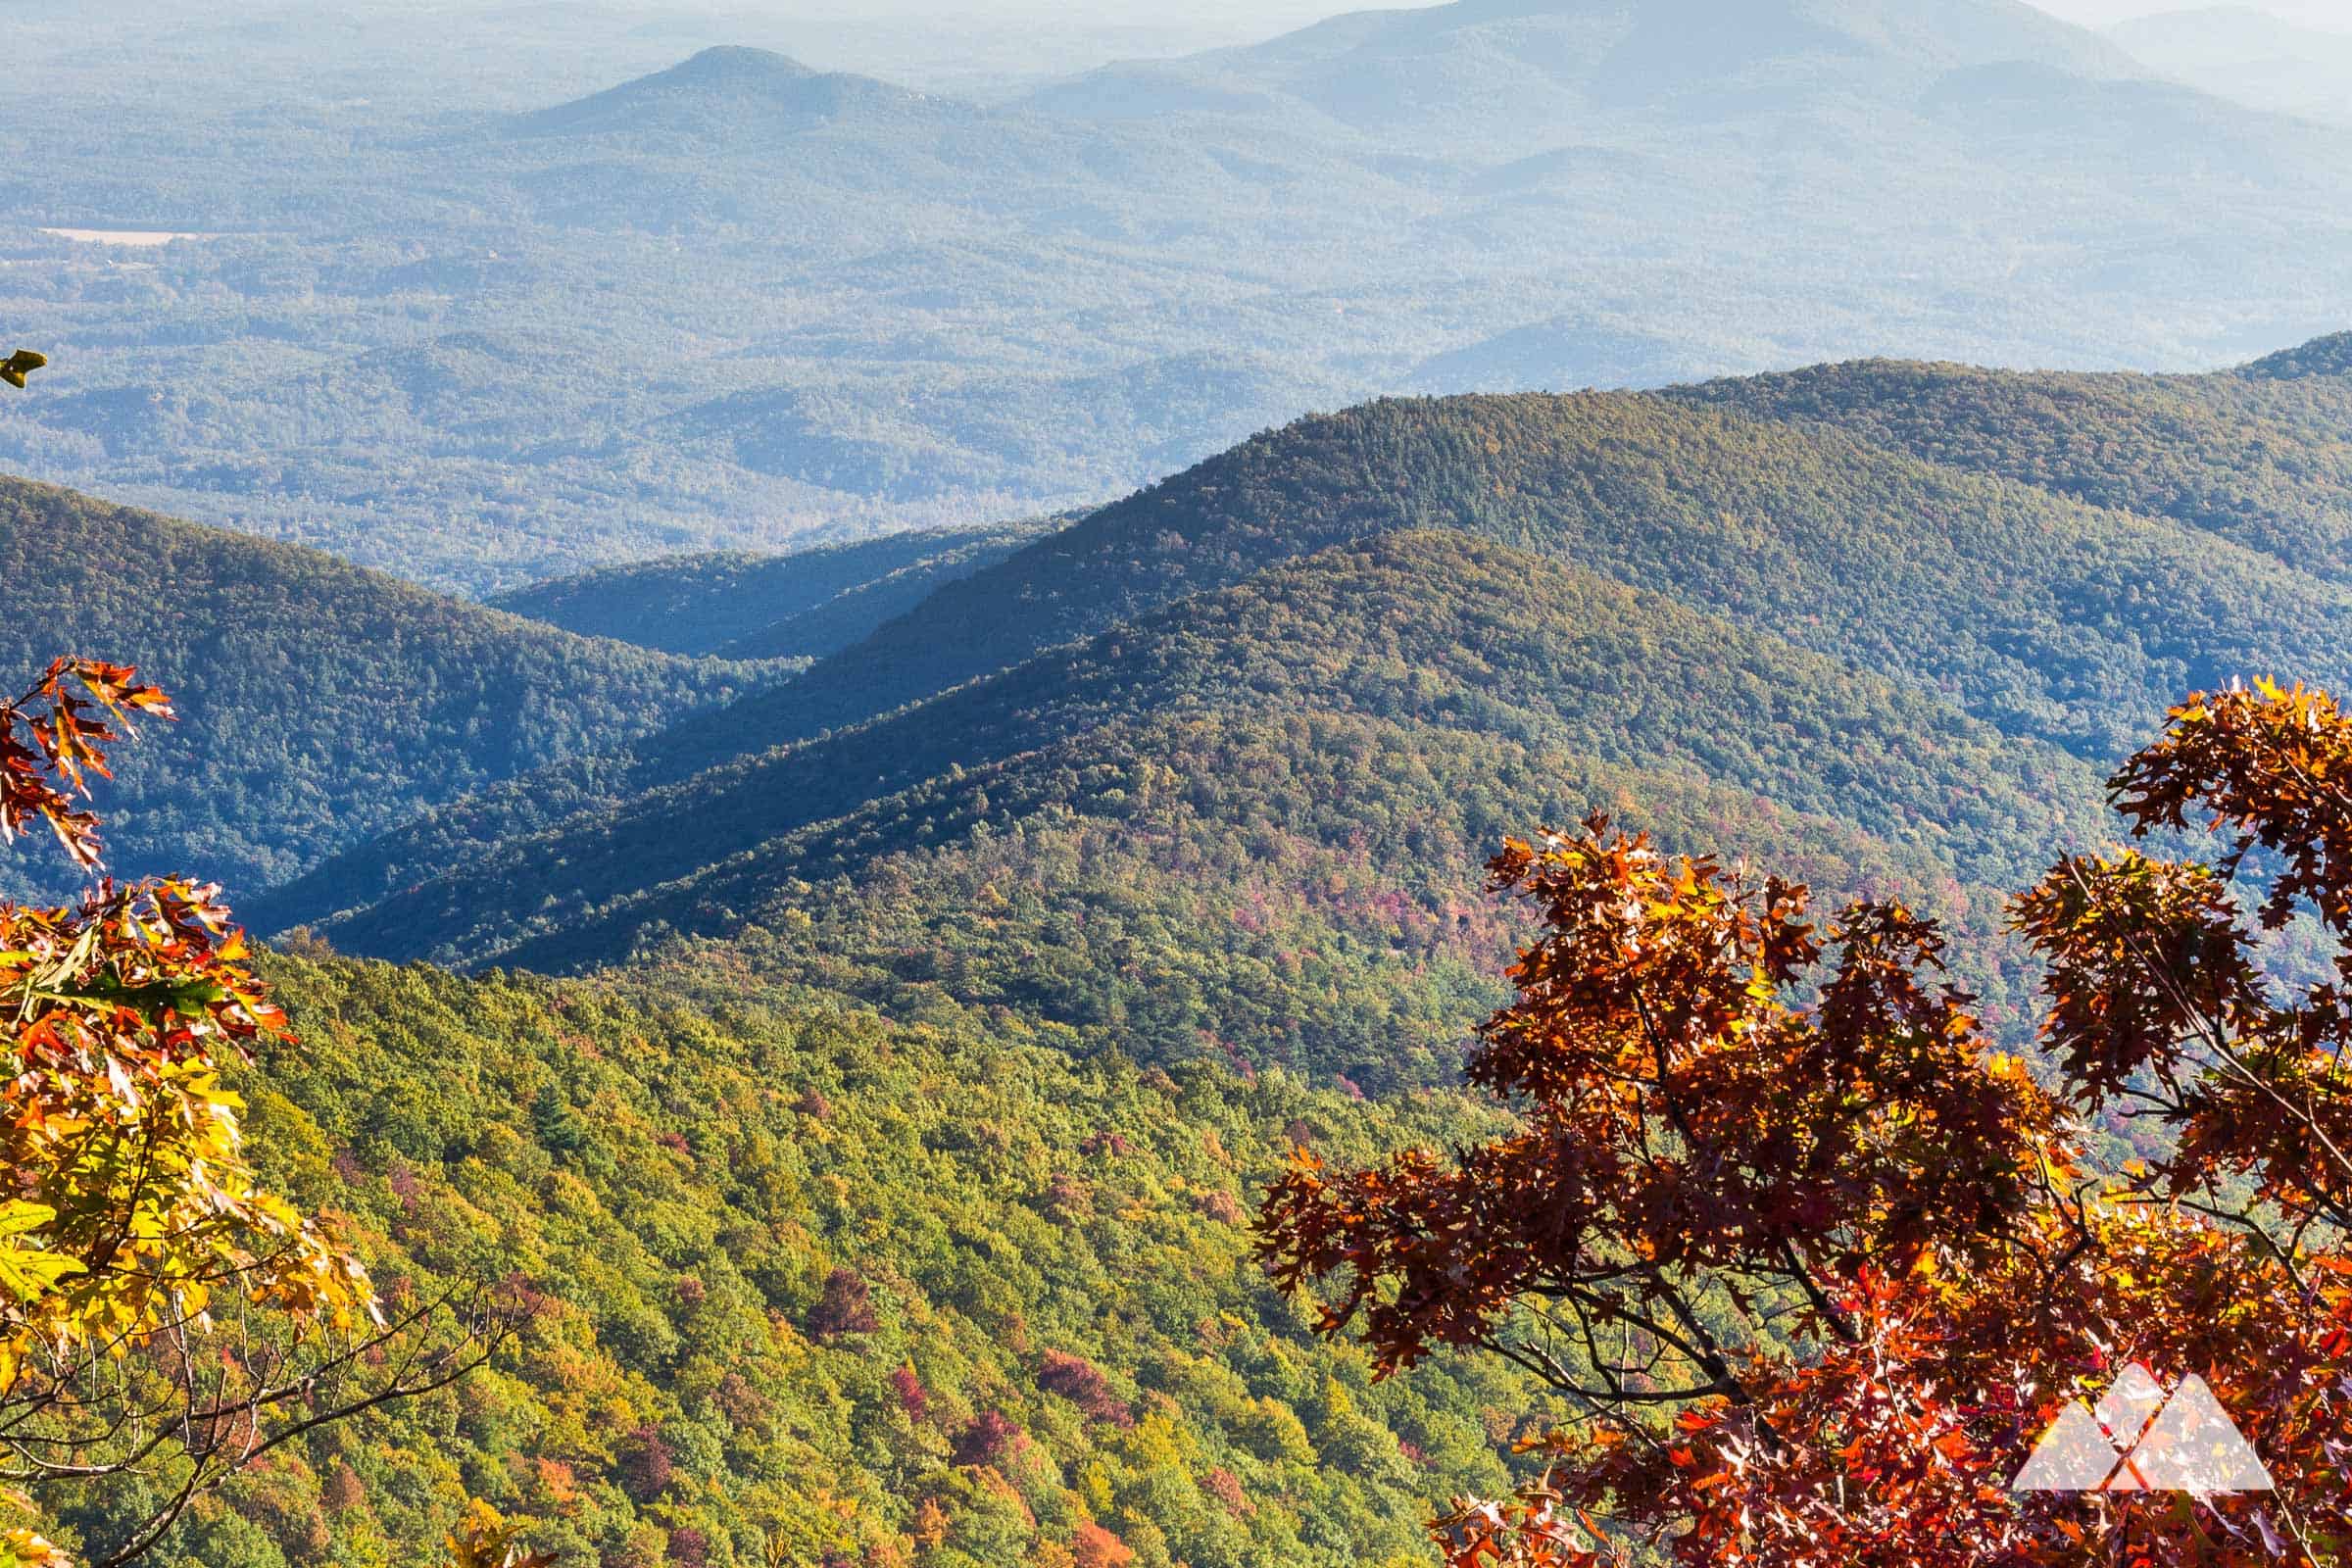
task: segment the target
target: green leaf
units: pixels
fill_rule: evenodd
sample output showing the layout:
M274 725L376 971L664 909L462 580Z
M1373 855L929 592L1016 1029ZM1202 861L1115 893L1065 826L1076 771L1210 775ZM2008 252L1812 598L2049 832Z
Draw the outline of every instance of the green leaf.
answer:
M17 1236L40 1229L56 1219L56 1210L48 1205L22 1200L0 1200L0 1238Z

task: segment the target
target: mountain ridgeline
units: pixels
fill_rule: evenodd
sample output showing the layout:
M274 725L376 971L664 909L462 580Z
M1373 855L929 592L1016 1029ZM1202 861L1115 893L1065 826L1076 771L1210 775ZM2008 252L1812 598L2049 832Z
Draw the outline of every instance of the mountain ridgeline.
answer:
M242 897L431 807L564 758L595 755L780 676L784 666L684 660L615 641L586 638L443 597L318 553L121 508L50 487L0 478L0 570L8 611L0 619L0 664L20 686L64 652L129 663L176 699L180 721L141 725L138 744L121 748L105 799L111 868L120 875L197 870ZM0 863L0 878L15 890L59 896L75 884L60 864L22 854Z
M1500 836L1608 808L1678 843L1802 862L1831 893L1896 887L1986 938L1971 985L2013 1017L2022 977L1997 941L1999 897L2058 849L2101 840L2098 779L2179 694L2244 675L2337 670L2352 657L2352 598L2341 584L2330 417L2349 385L2325 342L2246 370L2200 377L2024 376L1875 362L1666 393L1389 400L1275 430L959 577L804 674L635 745L491 788L330 861L253 906L266 929L304 924L358 952L460 963L592 969L678 939L722 938L787 974L899 1008L984 998L1085 1039L1178 1059L1206 1048L1388 1085L1438 1079L1510 944L1510 920L1483 903L1477 867Z
M839 651L921 601L933 587L989 565L1049 527L1042 523L957 532L906 532L850 544L811 547L779 555L710 553L610 566L530 586L494 598L493 606L587 636L605 637L675 654L739 659L809 658Z
M433 52L492 60L460 13L401 50L412 71L290 117L267 106L319 97L311 76L264 81L253 36L233 20L190 19L173 47L216 62L201 114L157 94L0 108L23 176L0 181L0 260L26 279L17 330L54 350L47 390L0 422L0 466L292 538L472 596L663 551L738 551L1087 507L1219 452L1263 424L1386 394L1650 386L1877 349L2005 364L2207 367L2328 327L2352 281L2340 197L2352 175L2352 128L2267 113L2160 78L2102 37L2013 0L1460 0L1343 16L1255 46L1100 69L975 103L729 44L677 60L658 30L534 106L457 92ZM56 30L60 77L108 45L135 53L140 24L109 14ZM105 215L188 238L126 257ZM83 126L135 126L136 154Z

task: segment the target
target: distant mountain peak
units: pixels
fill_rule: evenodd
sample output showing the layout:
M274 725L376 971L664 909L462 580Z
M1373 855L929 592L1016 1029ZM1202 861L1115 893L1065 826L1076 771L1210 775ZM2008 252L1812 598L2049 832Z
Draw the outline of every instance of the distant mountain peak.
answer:
M1221 50L1145 67L1114 66L1043 90L1029 102L1049 112L1127 120L1152 110L1226 112L1276 101L1381 136L1409 139L1479 137L1496 153L1524 154L1552 138L1592 139L1595 125L1713 123L1743 117L1819 113L1842 117L1861 96L1906 108L1934 81L1954 71L2023 60L2064 76L2105 79L2145 74L2128 55L2096 35L2017 0L1470 0L1405 9L1347 13L1249 48Z
M668 80L674 83L691 82L748 84L805 80L817 74L812 69L779 52L748 46L720 45L704 49L677 66L643 81Z
M921 94L867 77L820 72L779 53L755 47L726 45L706 48L676 66L522 118L517 126L524 134L648 132L696 137L731 136L761 125L791 129L829 120L861 107L883 105L904 107L924 102Z
M2352 330L2320 337L2299 346L2271 355L2244 367L2240 373L2253 378L2276 380L2293 380L2324 376L2352 377Z

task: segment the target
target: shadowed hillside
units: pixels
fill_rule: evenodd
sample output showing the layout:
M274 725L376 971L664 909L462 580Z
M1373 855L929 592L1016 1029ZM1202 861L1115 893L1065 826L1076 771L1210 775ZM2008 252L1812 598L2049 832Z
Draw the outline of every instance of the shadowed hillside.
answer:
M813 547L774 557L728 553L662 558L555 579L500 596L492 605L585 635L601 636L676 654L757 659L809 657L837 651L920 600L933 586L991 564L1048 525L1042 523L965 532L906 532L853 544Z
M246 894L433 806L564 758L602 753L774 675L753 666L695 663L608 641L590 640L427 592L323 556L106 504L68 491L0 478L0 669L12 695L56 657L69 653L129 662L174 697L180 721L142 725L140 744L122 749L105 798L112 868L119 874L191 869ZM12 856L0 876L59 893L70 884L41 858Z
M1057 860L1040 913L1078 867L1131 881L1175 934L1188 834L1223 839L1265 817L1310 854L1348 854L1423 913L1473 893L1476 866L1500 831L1672 797L1663 831L1728 817L1713 789L1763 807L1742 831L1688 830L1690 842L1847 842L1847 862L1898 861L1914 886L1998 887L2082 831L2102 768L2181 691L2250 673L2339 668L2352 647L2346 590L2298 569L2328 513L2275 506L2275 528L2237 543L2141 468L2223 473L2229 459L2166 437L2144 401L2240 409L2235 442L2322 442L2328 384L2243 373L2162 383L1869 365L1671 393L1383 402L1273 431L961 578L793 682L676 726L655 745L548 768L342 856L256 906L268 926L330 921L337 940L369 953L568 968L621 957L652 933L789 926L793 886L848 888L907 848L991 858L982 839L1097 810L1079 800L1140 800L1123 760L1225 779L1215 803L1159 822L1157 863L1094 836L1096 860ZM864 947L869 910L814 930L796 961L860 970L867 995L888 995L905 969ZM1341 766L1341 732L1408 761L1409 783L1315 803L1315 779ZM1440 755L1484 755L1503 741L1528 749L1525 778L1478 811ZM1445 853L1358 836L1350 812L1394 813L1445 838ZM1485 936L1448 949L1450 990L1494 958ZM1222 972L1192 1030L1208 1032L1248 988ZM1278 808L1248 795L1258 779L1301 781ZM2067 429L2062 471L2034 443ZM1316 1060L1352 1060L1362 1045L1322 1043ZM1057 945L1033 925L1004 951ZM1939 440L1905 443L1899 412ZM1457 1004L1429 1003L1427 1018L1464 1018ZM1683 770L1701 792L1659 788ZM1543 767L1579 785L1543 789Z

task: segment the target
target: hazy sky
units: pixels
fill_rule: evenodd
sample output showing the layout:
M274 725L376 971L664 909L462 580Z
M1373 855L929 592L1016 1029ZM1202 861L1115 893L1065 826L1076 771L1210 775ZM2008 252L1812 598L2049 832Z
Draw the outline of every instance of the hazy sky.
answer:
M1223 38L1265 37L1343 12L1409 7L1435 0L1086 0L1084 22L1095 30L1133 28L1141 35L1217 35ZM1002 24L1017 19L1070 16L1065 0L752 0L788 14L839 16L844 14L958 16L976 22ZM2082 24L2100 25L2132 18L2224 3L2247 5L2249 0L2028 0L2042 9ZM2352 32L2352 0L2252 0L2252 7L2306 24Z
M2146 0L2031 0L2040 8L2079 23L2098 24L2164 12L2203 8L2199 0L2168 0L2164 3L2150 3ZM2254 7L2294 22L2338 30L2352 30L2352 0L2262 0Z

